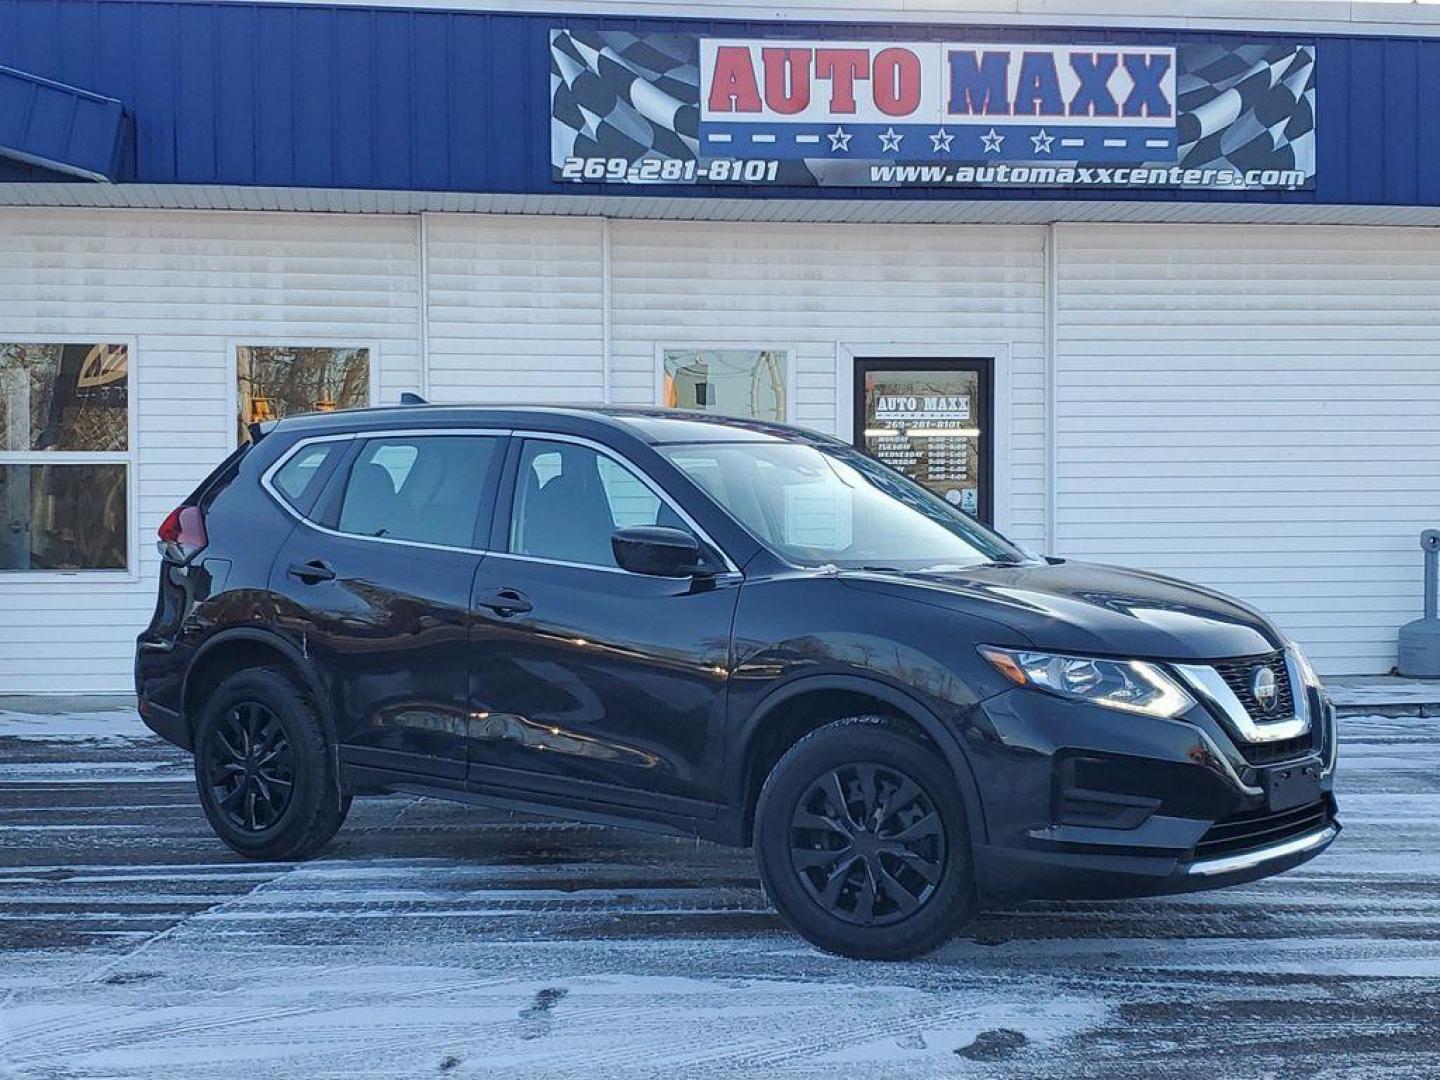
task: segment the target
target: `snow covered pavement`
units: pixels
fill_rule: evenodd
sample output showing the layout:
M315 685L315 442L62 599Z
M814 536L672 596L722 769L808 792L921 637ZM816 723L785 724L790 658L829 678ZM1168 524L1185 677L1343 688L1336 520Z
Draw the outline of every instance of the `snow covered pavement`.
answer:
M256 1077L687 1076L1286 1076L1440 1075L1440 719L1363 717L1342 720L1341 840L1318 860L1281 878L1219 893L1147 901L1034 906L991 914L930 961L898 965L863 964L824 956L787 933L763 902L748 855L705 844L399 798L361 799L327 856L305 865L254 864L233 857L210 835L191 790L187 758L147 737L130 711L41 716L0 711L0 1077Z

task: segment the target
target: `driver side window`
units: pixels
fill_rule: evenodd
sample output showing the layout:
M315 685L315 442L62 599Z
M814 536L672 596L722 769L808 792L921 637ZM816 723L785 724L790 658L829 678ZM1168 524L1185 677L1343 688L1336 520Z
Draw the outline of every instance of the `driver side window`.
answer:
M661 525L689 530L677 513L627 466L588 447L563 442L532 439L525 442L519 462L509 534L510 553L597 567L617 568L609 540L616 529L639 525Z

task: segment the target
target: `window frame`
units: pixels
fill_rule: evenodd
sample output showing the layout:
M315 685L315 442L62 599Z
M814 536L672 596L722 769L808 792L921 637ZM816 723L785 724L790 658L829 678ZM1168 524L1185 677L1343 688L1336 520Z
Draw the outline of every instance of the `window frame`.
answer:
M509 546L518 485L519 469L525 441L564 442L584 447L612 460L632 473L687 524L701 543L718 554L724 566L721 576L744 577L730 553L714 539L677 500L640 465L615 449L590 439L562 432L522 429L509 431L512 440L497 498L490 536L489 550L484 552L488 557L637 577L650 577L616 566L603 566L509 552Z
M507 548L521 448L525 440L559 441L584 446L610 458L633 473L694 530L696 536L722 557L726 576L743 576L733 558L646 470L616 450L589 439L560 432L486 427L450 427L438 428L367 429L312 436L295 441L261 474L260 485L280 509L305 526L327 535L348 540L456 552L643 577L618 567L596 566L510 553ZM375 439L427 436L465 436L494 437L502 440L487 485L493 482L494 500L488 521L477 522L477 547L457 547L396 538L367 536L341 531L310 516L327 507L339 478L347 478L358 446ZM273 486L273 477L300 449L318 442L344 442L353 444L342 451L318 496L305 514L299 511Z
M252 336L243 335L226 338L226 348L228 377L226 385L227 450L232 451L238 447L239 409L238 379L239 375L239 347L361 349L368 350L369 361L368 400L365 407L375 407L380 401L380 342L373 340L323 337L258 335Z
M664 390L666 374L665 355L667 351L692 350L697 352L712 351L737 351L780 352L785 354L784 374L785 378L785 403L784 416L778 421L749 418L761 423L767 422L793 424L797 422L798 347L793 343L747 340L738 341L694 340L669 341L656 340L654 352L654 399L658 407L668 409L664 402ZM708 414L721 416L730 414L700 410ZM681 409L675 411L694 411Z
M52 583L81 580L89 584L107 583L134 583L140 580L140 556L138 539L140 531L137 473L138 412L136 371L139 359L136 335L82 332L61 334L9 333L0 331L0 340L6 343L47 345L86 344L123 345L126 350L127 445L125 451L90 451L52 450L0 451L0 465L101 465L124 465L126 490L126 567L64 570L0 570L0 583Z

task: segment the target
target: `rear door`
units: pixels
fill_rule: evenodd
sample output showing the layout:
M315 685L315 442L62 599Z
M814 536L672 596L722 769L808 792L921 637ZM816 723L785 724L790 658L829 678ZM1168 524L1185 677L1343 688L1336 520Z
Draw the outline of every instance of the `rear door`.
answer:
M355 437L313 508L292 533L272 568L271 589L281 599L276 621L306 650L329 687L344 757L350 763L462 782L465 773L468 712L468 646L470 593L482 559L480 537L487 535L505 444L503 433L450 430L407 433L378 432ZM267 484L283 497L286 476L284 463L267 477ZM305 444L289 460L302 465Z

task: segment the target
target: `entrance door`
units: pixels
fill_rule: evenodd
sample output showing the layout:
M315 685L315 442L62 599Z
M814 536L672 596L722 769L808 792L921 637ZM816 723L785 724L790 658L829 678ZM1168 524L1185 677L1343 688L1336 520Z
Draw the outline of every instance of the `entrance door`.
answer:
M858 448L899 471L982 522L993 523L993 466L992 449L993 407L991 361L978 359L860 359L856 360L854 442Z

